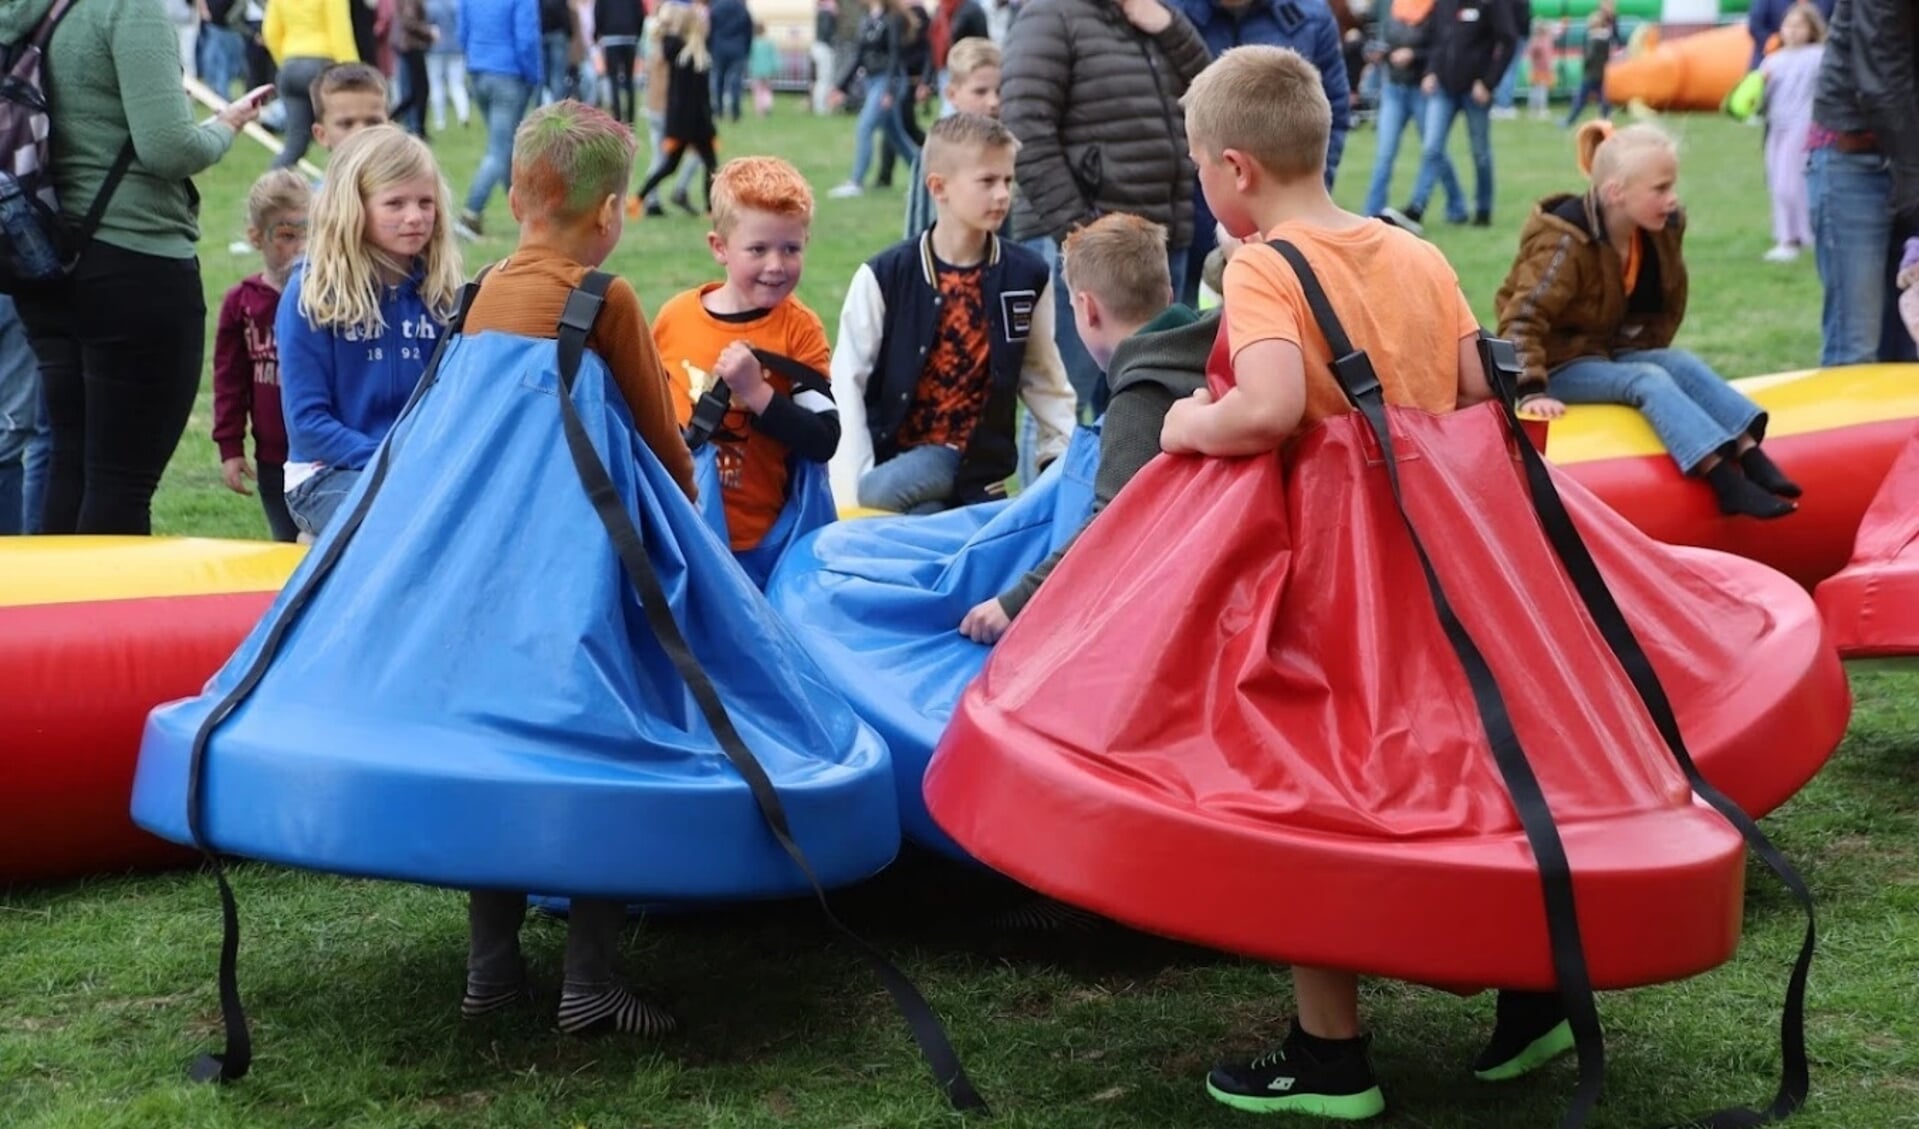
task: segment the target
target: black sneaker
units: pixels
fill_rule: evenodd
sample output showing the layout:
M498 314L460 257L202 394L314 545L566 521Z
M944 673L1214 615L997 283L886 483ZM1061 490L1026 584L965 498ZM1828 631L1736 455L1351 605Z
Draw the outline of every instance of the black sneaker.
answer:
M1256 1113L1297 1113L1354 1122L1377 1116L1385 1110L1385 1102L1368 1060L1369 1036L1338 1042L1339 1053L1318 1059L1302 1045L1302 1035L1296 1023L1281 1047L1251 1060L1217 1064L1208 1075L1207 1090L1214 1099L1237 1110Z
M1472 226L1477 227L1491 227L1491 215L1489 211L1478 211L1473 216L1471 222Z
M1377 217L1383 221L1417 236L1423 236L1423 226L1413 214L1411 209L1403 210L1389 206L1381 210Z
M1472 1063L1473 1076L1482 1081L1501 1082L1521 1077L1573 1049L1574 1039L1563 1006L1554 993L1500 991L1497 995L1495 1028L1488 1043Z

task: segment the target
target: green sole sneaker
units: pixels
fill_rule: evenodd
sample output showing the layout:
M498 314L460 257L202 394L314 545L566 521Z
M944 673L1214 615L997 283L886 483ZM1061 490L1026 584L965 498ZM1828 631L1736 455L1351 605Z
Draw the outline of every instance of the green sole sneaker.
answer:
M1569 1022L1562 1021L1543 1035L1531 1042L1512 1057L1486 1069L1474 1071L1474 1077L1483 1082L1501 1082L1515 1079L1533 1071L1573 1049L1575 1045Z
M1356 1094L1346 1095L1333 1095L1306 1093L1265 1097L1223 1091L1209 1080L1206 1087L1209 1095L1222 1104L1241 1111L1260 1114L1289 1113L1303 1114L1337 1120L1360 1121L1380 1115L1386 1107L1382 1091L1376 1086Z

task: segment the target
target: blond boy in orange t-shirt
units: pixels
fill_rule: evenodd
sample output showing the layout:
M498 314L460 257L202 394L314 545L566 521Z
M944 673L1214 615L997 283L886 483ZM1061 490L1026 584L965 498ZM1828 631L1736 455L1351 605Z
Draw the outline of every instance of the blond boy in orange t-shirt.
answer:
M1296 274L1266 240L1285 239L1308 259L1354 343L1368 353L1388 403L1442 413L1491 398L1477 345L1479 327L1452 269L1437 249L1390 225L1344 211L1327 195L1322 172L1332 118L1318 71L1291 49L1259 46L1228 50L1194 81L1183 99L1190 150L1209 206L1230 234L1247 241L1224 270L1224 304L1231 369L1228 387L1217 398L1204 389L1170 409L1160 437L1165 451L1239 457L1273 451L1304 427L1351 408L1331 373L1332 351L1311 314ZM1253 1112L1289 1112L1352 1120L1373 1117L1385 1108L1359 1024L1357 975L1343 970L1293 968L1297 1018L1279 1052L1217 1064L1208 1077L1208 1092L1228 1106ZM1516 1077L1571 1048L1570 1032L1551 994L1501 993L1494 1037L1473 1066L1489 1082Z
M745 157L728 162L716 174L710 192L714 225L706 240L725 278L676 295L659 310L652 323L653 339L666 369L681 426L689 425L702 398L722 385L731 402L707 441L715 445L730 546L735 553L756 549L787 503L791 457L826 463L839 444L840 426L826 373L832 357L821 319L793 294L800 280L813 209L811 188L792 164L774 157ZM770 368L754 350L798 363Z

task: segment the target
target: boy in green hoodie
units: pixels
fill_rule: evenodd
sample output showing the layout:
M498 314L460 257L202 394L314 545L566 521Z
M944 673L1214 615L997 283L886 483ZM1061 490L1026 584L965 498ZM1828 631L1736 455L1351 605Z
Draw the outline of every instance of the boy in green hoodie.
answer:
M1091 521L1160 450L1160 430L1171 405L1205 385L1205 366L1218 332L1219 313L1201 315L1175 302L1166 264L1166 229L1132 214L1107 214L1070 235L1063 246L1064 273L1080 338L1104 374L1106 393ZM960 632L978 643L995 644L1072 545L1068 542L1003 593L972 607L960 623Z

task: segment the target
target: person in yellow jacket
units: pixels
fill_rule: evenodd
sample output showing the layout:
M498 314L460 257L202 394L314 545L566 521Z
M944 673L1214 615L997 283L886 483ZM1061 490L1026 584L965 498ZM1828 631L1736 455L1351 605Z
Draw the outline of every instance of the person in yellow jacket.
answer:
M271 167L292 167L304 156L311 141L314 114L309 85L332 63L359 61L348 4L353 0L270 0L262 26L262 42L279 66L277 89L285 110L284 147Z

